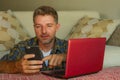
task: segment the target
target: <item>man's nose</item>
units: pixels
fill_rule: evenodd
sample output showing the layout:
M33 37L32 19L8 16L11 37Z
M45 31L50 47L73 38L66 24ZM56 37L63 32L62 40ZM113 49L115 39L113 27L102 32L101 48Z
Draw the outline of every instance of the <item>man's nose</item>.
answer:
M47 32L47 28L46 27L42 27L42 33L46 33Z

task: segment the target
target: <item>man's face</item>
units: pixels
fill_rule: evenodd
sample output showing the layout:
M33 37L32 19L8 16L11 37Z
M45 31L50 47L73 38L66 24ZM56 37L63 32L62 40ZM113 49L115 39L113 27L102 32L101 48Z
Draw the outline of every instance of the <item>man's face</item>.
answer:
M39 15L35 17L34 22L34 28L36 35L39 40L39 42L43 44L47 44L51 43L54 39L56 32L58 29L60 25L58 23L57 25L53 17L49 15L46 15L42 16L44 15Z

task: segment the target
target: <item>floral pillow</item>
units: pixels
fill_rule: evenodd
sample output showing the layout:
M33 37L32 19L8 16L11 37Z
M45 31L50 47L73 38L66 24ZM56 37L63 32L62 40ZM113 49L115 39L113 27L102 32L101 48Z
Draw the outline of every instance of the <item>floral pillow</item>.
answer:
M9 10L7 11L0 11L0 36L1 34L0 39L0 51L6 51L13 47L14 45L15 44L22 40L24 40L28 38L29 37L27 33L26 34L22 26L17 19L12 13L13 12Z
M66 39L73 38L93 38L102 37L106 37L107 41L109 39L113 32L120 23L120 20L105 19L101 19L93 18L86 16L82 18L77 22L77 23L72 29L71 31L66 38Z

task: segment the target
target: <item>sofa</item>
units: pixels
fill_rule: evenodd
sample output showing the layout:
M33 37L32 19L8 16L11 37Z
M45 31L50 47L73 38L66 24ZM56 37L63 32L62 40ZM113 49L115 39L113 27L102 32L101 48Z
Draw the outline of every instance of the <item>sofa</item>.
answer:
M80 76L68 79L69 80L111 80L119 80L120 78L120 41L119 37L120 31L119 33L120 29L119 23L120 25L120 20L118 19L105 19L101 18L101 16L99 12L93 11L58 11L59 18L59 22L61 26L59 31L57 32L56 36L62 39L78 38L84 38L89 37L87 38L100 37L106 37L106 43L104 61L103 66L103 70L95 74L86 75L84 76ZM0 27L1 33L0 31L1 36L0 43L0 58L6 54L8 54L10 49L11 48L20 41L35 36L33 25L32 17L33 13L32 11L13 11L9 10L7 11L0 11ZM0 76L0 80L8 80L6 79L13 80L13 79L16 80L39 80L41 77L42 79L40 80L60 80L62 79L55 78L41 74L30 75L16 74L7 74L1 73ZM7 26L8 27L3 27L3 26ZM4 21L7 20L7 22ZM117 38L116 36L117 33ZM7 19L6 17L7 15ZM119 28L119 32L118 30Z
M87 16L96 18L100 18L100 13L93 11L60 11L58 12L59 16L59 22L61 26L59 31L58 31L56 36L62 39L66 39L65 38L69 33L74 25L76 24L79 19L87 15ZM119 66L120 64L119 65L120 59L119 60L120 52L120 46L110 45L106 45L105 55L104 62L104 67L117 66ZM32 14L34 13L30 12L14 12L14 14L20 21L30 35L31 37L35 36L33 25L32 18ZM118 27L120 27L119 25Z

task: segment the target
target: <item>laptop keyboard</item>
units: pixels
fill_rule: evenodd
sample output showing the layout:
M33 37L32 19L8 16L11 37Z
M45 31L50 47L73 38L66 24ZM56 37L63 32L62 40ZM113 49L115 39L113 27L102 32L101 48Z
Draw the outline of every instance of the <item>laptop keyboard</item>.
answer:
M42 71L43 74L54 75L52 76L57 75L64 75L65 74L65 70L61 69L63 70L52 70L46 71Z

